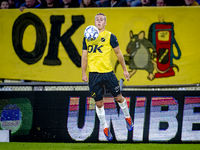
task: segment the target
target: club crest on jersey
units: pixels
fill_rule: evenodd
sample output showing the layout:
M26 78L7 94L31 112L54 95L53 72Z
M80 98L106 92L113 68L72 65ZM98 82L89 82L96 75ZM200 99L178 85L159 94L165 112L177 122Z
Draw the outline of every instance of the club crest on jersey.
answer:
M101 40L101 42L105 42L105 38L102 37Z

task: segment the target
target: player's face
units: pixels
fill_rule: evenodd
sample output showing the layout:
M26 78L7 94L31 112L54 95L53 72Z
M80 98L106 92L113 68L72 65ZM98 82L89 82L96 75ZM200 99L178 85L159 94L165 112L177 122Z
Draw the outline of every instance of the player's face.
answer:
M105 25L107 24L105 20L105 17L102 15L97 15L95 19L95 25L100 31L104 29L105 29Z

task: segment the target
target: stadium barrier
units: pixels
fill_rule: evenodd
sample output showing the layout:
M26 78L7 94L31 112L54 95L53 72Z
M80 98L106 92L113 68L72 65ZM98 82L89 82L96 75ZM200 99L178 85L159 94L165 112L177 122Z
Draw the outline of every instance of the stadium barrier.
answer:
M0 89L0 130L11 130L11 141L20 142L106 142L101 126L95 112L95 101L90 97L87 83L33 83L2 83ZM134 122L134 127L133 131L127 131L123 114L114 99L109 93L105 93L104 97L106 113L106 118L111 129L111 133L115 136L112 142L127 142L131 143L138 142L165 142L169 143L192 142L200 142L200 93L199 84L194 85L169 86L144 86L142 87L126 86L121 85L122 92L128 103L129 110Z

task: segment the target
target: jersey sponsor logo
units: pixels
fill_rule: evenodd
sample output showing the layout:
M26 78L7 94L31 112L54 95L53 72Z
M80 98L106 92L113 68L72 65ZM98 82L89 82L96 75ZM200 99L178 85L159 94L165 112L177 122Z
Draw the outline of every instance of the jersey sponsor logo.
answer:
M88 48L88 53L92 53L90 52L96 53L97 50L99 53L102 53L101 47L102 49L103 45L100 46L96 45L89 45Z

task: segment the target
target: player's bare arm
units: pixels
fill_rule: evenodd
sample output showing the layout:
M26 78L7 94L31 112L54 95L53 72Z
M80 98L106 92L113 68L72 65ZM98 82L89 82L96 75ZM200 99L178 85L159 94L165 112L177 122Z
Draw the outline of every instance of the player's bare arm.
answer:
M88 82L88 78L86 74L87 64L87 60L88 62L87 57L88 51L86 50L82 50L82 58L81 62L82 74L82 79L84 82Z
M129 80L129 74L127 70L123 55L122 54L120 49L118 45L115 49L114 47L114 51L123 69L123 73L125 77L127 80L128 82Z

